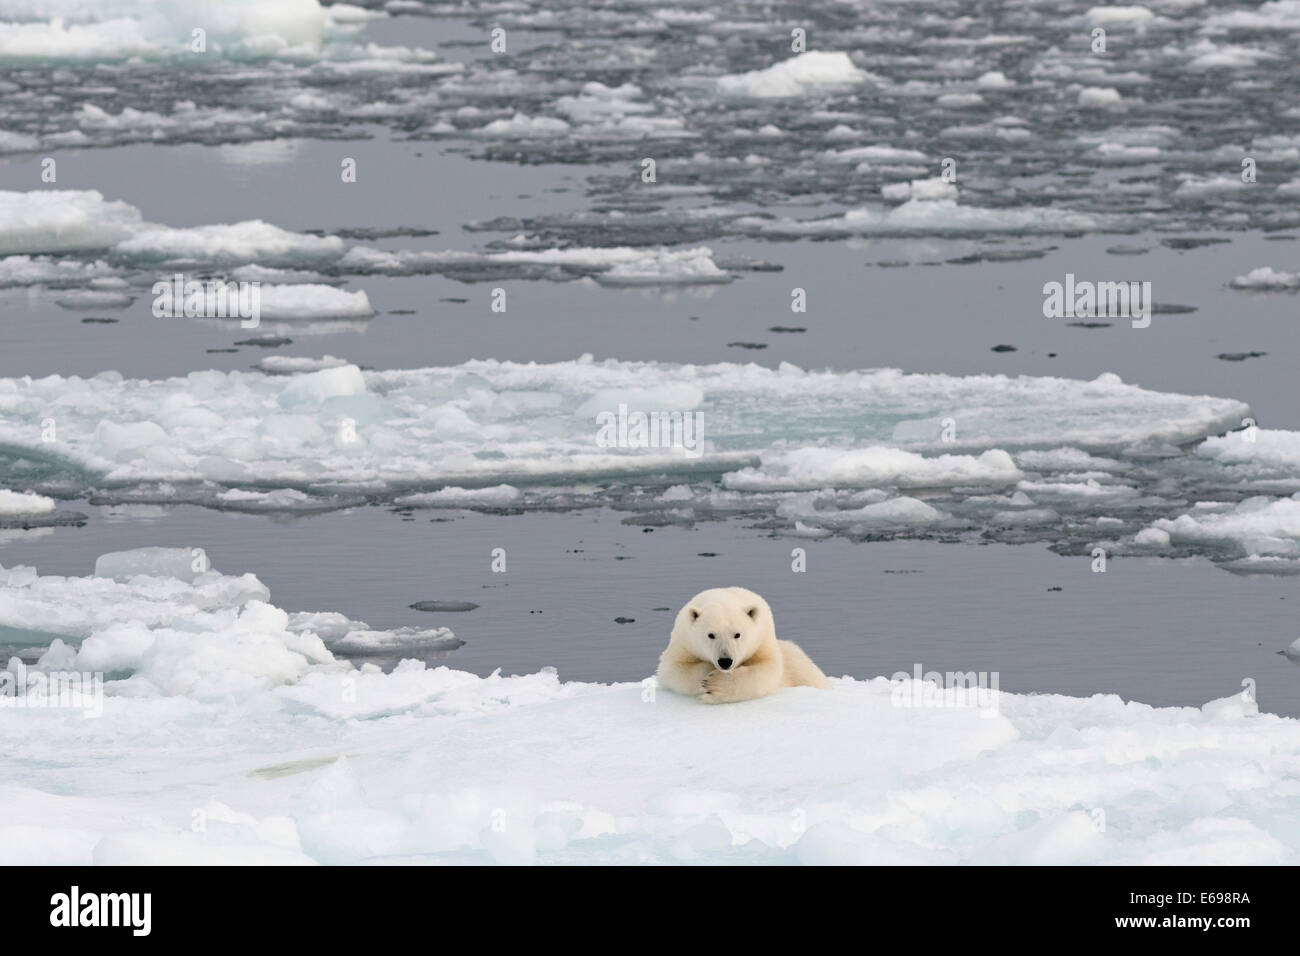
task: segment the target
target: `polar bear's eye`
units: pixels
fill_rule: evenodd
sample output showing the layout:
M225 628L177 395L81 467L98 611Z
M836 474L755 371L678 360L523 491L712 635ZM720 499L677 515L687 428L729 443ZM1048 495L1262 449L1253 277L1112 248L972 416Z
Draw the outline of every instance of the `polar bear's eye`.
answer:
M741 635L740 633L737 633L733 635L734 640L735 639L740 639Z
M709 633L708 636L709 639L716 639L716 635L713 633Z

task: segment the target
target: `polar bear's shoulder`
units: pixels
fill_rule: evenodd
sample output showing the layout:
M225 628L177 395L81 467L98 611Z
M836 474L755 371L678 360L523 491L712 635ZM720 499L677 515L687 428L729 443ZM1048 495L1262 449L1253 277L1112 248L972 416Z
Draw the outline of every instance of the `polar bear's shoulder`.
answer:
M829 689L831 685L824 674L804 651L793 641L779 639L778 644L781 653L783 686L811 686L823 689Z

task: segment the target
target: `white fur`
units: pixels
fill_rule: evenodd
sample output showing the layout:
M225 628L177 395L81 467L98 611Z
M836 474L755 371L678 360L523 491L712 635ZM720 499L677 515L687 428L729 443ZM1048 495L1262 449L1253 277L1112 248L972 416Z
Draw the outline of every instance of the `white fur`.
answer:
M830 685L824 674L795 643L777 639L771 608L761 596L741 587L708 589L695 596L678 612L668 646L661 656L657 674L659 685L683 695L695 696L705 703L737 702L769 695L784 687L810 686L828 690ZM730 658L731 666L724 670L717 662Z

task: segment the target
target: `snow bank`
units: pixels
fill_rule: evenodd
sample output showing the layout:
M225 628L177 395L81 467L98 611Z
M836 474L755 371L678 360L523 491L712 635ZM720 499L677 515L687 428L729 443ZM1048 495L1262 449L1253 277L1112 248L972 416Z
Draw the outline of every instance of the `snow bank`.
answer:
M1154 708L1103 694L1086 699L989 691L975 698L909 678L834 679L831 691L797 688L744 704L710 708L646 684L565 683L551 670L523 676L479 676L407 659L389 673L334 658L323 639L348 627L342 614L290 615L275 607L251 573L236 579L205 570L192 578L52 578L21 568L0 570L0 609L29 601L27 623L49 627L49 614L81 614L90 631L77 648L55 639L36 665L9 664L10 672L104 670L99 709L0 706L0 864L311 863L921 863L1294 864L1300 860L1300 832L1293 819L1300 765L1300 722L1259 713L1253 701L1236 695L1195 708ZM130 559L157 570L170 557Z

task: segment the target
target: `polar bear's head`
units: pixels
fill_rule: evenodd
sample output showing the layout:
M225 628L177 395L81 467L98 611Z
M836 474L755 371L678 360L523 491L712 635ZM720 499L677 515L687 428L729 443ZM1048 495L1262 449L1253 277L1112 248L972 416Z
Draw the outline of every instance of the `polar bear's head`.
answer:
M772 612L766 601L755 593L742 588L731 587L706 590L698 594L683 607L677 616L672 633L672 641L684 647L700 660L713 662L719 669L728 670L739 666L767 643L776 639Z

